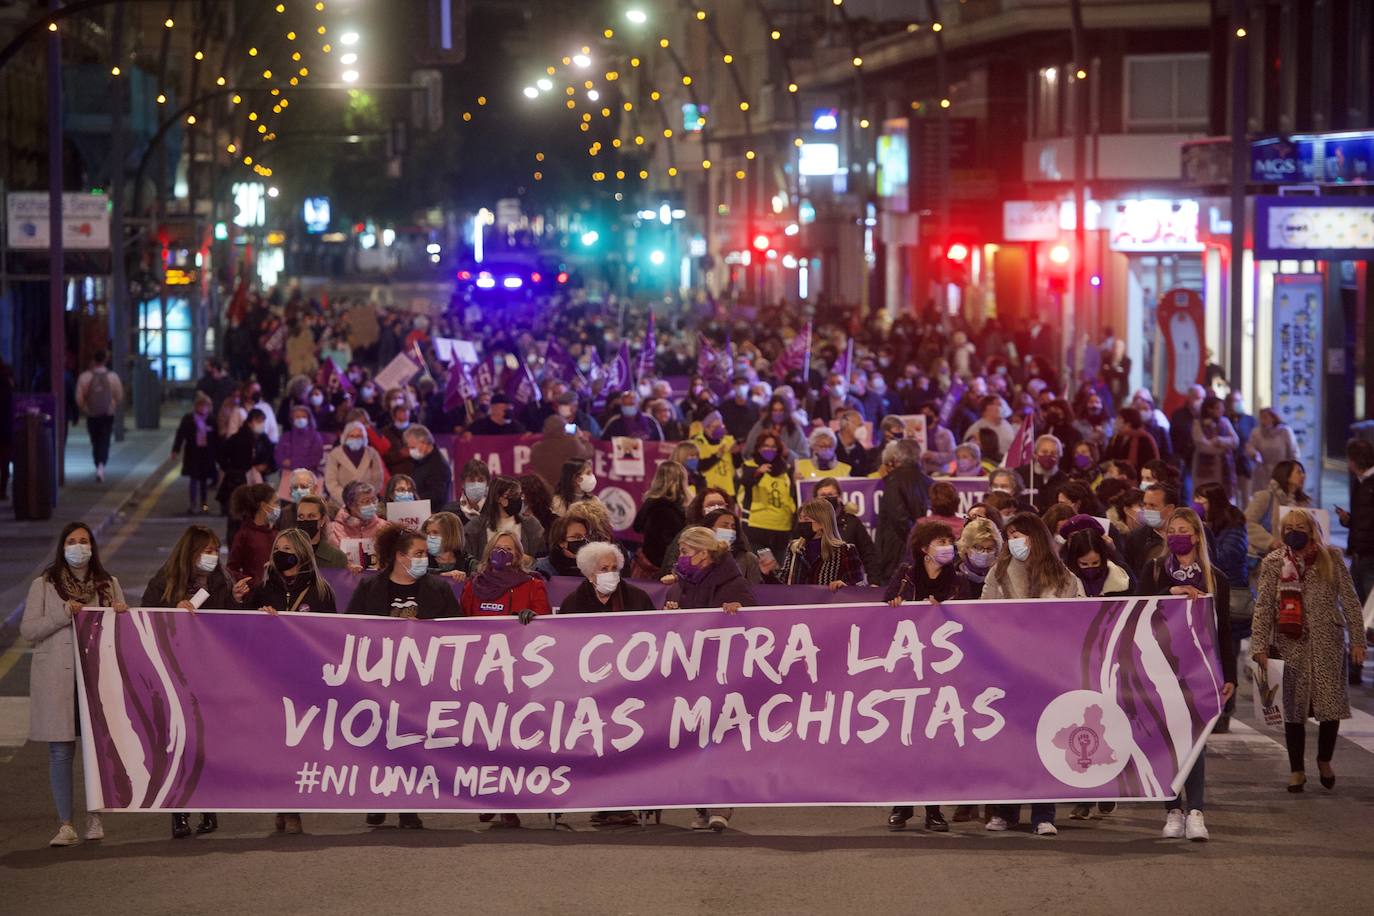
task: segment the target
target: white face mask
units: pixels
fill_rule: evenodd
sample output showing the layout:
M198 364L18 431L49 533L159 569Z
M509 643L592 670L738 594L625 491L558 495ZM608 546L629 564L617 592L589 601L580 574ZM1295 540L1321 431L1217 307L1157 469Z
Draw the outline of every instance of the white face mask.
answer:
M208 574L214 572L219 564L219 557L217 553L213 554L202 553L197 558L197 565L200 571Z
M1008 541L1008 548L1011 555L1014 559L1024 562L1029 556L1030 550L1028 538L1022 537L1013 538Z
M579 488L584 493L591 493L595 490L597 483L597 479L594 475L588 474L579 479Z
M595 580L595 587L599 594L608 595L615 591L619 584L621 577L619 572L615 571L597 573Z
M714 534L716 539L728 545L732 545L736 538L736 530L728 528L719 528L714 530Z

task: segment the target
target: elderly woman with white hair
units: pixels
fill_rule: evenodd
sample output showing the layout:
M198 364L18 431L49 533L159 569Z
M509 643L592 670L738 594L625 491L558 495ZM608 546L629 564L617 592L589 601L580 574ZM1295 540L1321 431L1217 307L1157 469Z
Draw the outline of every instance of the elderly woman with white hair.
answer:
M380 490L385 482L384 462L376 449L370 445L366 425L356 420L346 424L338 445L328 451L325 461L325 486L328 497L336 501L342 501L345 487L356 480L370 484L376 490Z
M656 610L655 606L647 593L622 579L624 554L615 544L600 542L588 542L576 555L577 567L585 579L562 603L557 611L561 614Z
M808 434L809 457L798 458L795 467L796 479L818 479L824 477L849 477L852 473L851 465L839 460L837 456L838 438L834 431L826 427L816 427Z

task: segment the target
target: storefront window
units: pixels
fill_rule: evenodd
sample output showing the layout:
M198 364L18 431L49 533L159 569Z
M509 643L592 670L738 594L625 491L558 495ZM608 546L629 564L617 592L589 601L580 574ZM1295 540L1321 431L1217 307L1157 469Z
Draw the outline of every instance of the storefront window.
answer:
M153 372L170 381L192 381L192 319L189 302L184 298L169 298L166 302L166 326L163 325L163 304L159 299L140 303L138 313L138 330L139 354L148 358Z

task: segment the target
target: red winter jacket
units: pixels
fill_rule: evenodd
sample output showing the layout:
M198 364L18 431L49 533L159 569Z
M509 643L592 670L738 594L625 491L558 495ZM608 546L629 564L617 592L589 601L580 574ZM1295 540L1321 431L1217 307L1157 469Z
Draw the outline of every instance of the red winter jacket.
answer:
M543 579L533 575L529 580L504 593L499 599L481 600L474 594L472 578L468 580L461 597L461 605L464 616L514 616L527 609L531 609L538 615L547 615L552 613Z

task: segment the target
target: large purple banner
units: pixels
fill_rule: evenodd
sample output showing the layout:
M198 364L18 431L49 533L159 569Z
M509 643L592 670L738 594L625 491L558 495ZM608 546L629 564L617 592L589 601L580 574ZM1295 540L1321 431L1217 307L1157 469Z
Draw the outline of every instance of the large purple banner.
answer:
M615 449L615 443L593 440L595 474L599 483L595 492L606 506L615 530L621 534L631 533L632 523L658 465L670 458L676 443L630 440L639 445L636 453ZM493 436L453 437L442 442L450 457L455 477L460 477L463 464L475 457L491 468L493 474L517 476L532 472L530 466L530 448L544 437L540 433L515 436ZM455 481L455 492L461 492L461 479Z
M836 478L841 486L846 504L853 506L859 518L870 531L876 527L879 507L881 503L883 479L870 477ZM964 515L973 504L983 501L988 488L988 477L950 477L937 479L953 485L960 496L960 515ZM797 480L797 496L799 504L812 498L819 479Z
M90 611L76 616L76 656L89 806L94 810L333 811L543 811L710 806L927 803L1164 799L1180 786L1221 710L1221 685L1210 601L1175 598L761 608L730 616L718 610L555 616L524 625L500 618L423 621L336 615L162 610Z

